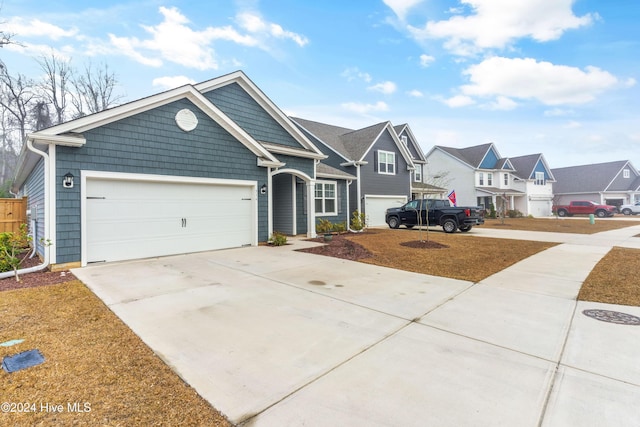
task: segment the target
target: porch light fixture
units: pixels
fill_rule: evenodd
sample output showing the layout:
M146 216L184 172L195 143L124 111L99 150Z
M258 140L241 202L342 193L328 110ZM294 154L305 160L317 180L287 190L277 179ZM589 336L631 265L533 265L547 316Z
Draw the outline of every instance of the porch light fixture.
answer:
M65 188L73 188L74 182L74 175L69 172L68 173L64 175L62 183L64 189Z
M264 195L265 194L267 193L267 185L265 184L263 184L260 189L260 194Z

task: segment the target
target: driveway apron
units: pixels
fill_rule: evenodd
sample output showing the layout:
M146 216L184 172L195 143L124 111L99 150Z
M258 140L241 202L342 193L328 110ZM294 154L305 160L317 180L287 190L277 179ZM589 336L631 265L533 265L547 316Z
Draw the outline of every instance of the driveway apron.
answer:
M293 251L311 243L297 240L283 248L255 247L92 266L72 271L195 390L236 424L248 426L330 426L337 425L398 426L493 426L640 425L640 364L636 363L640 344L640 326L605 322L583 315L583 310L606 310L640 317L640 308L575 301L577 292L590 271L613 245L640 248L640 226L595 235L594 240L572 235L553 238L564 243L528 258L478 283L412 273ZM482 236L503 237L507 235L483 229ZM521 233L521 238L544 239L545 235Z

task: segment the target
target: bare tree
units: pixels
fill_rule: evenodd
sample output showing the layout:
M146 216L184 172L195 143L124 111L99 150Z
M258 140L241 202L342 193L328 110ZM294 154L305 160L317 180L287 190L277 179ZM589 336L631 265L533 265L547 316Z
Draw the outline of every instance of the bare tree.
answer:
M108 65L104 64L101 68L94 69L90 62L85 68L83 73L76 76L73 83L76 91L72 101L76 111L76 117L79 117L105 110L116 105L122 100L123 95L113 94L118 82L115 74L109 70Z
M29 117L33 106L37 99L37 92L33 81L25 76L20 74L13 76L10 75L7 68L4 63L0 62L0 104L7 112L9 122L16 127L19 133L19 139L20 143L25 140L27 132L30 127Z
M40 86L42 90L42 97L49 105L53 107L55 116L55 124L59 124L64 122L66 117L68 101L71 97L72 80L73 72L69 61L57 56L52 52L50 56L44 56L37 60L44 74L44 78ZM40 114L44 111L40 101L39 103L38 114ZM41 119L40 115L35 116Z

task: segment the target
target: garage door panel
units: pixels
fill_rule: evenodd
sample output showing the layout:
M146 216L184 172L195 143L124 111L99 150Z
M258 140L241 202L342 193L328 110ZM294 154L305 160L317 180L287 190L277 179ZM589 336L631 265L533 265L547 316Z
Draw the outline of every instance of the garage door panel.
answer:
M365 195L365 212L367 219L367 225L371 227L378 226L382 226L386 225L385 219L386 213L386 209L394 207L399 207L403 205L407 202L407 196L375 196Z
M86 262L112 261L159 256L243 246L252 244L256 233L254 216L255 206L254 185L194 184L97 179L87 179L86 222Z

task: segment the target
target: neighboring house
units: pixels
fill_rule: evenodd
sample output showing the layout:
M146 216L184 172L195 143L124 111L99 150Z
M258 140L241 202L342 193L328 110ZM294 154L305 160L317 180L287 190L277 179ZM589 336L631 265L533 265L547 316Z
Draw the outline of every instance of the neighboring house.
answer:
M407 144L401 140L390 122L384 122L361 129L350 129L299 118L291 118L314 144L320 147L329 156L320 163L343 171L357 178L349 187L349 195L348 208L350 212L357 211L365 213L368 227L385 225L385 212L387 208L400 206L411 198L413 174L415 167L412 157L420 157L419 147L409 140L414 141L407 126L401 135L407 137ZM414 155L409 151L414 149Z
M477 205L489 210L493 207L497 210L518 210L525 215L542 216L551 216L553 175L543 155L539 154L510 158L502 157L493 143L463 148L437 146L433 147L426 156L428 167L427 180L446 174L448 187L456 191L457 205Z
M556 204L567 204L574 200L590 200L600 204L606 204L618 206L625 204L633 204L640 201L640 173L628 160L618 161L552 169L553 174L556 178L553 188L556 199Z
M340 169L316 165L326 157L269 99L243 72L239 71L194 85L187 85L39 131L29 135L19 161L13 191L28 197L30 217L37 222L35 240L51 238L52 246L38 244L38 252L52 264L75 266L96 262L132 259L251 245L266 241L274 231L315 236L316 211L348 214L345 201L341 206L336 195L347 191L347 183L355 178ZM331 181L319 191L317 184Z

